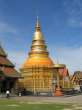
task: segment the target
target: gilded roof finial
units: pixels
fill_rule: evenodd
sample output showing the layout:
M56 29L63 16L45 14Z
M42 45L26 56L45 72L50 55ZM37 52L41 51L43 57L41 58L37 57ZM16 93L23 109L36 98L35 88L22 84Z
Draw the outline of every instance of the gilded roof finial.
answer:
M37 15L37 17L35 29L36 31L40 31L41 28L40 27L39 19Z

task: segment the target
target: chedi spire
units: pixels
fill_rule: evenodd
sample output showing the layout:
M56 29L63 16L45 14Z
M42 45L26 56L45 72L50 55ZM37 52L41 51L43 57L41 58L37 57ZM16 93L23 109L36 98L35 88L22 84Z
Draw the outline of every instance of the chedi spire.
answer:
M48 66L46 65L52 66L53 64L52 60L49 58L49 52L47 51L47 47L44 40L43 35L40 29L40 24L38 18L37 19L35 29L35 31L33 36L32 43L30 51L28 55L28 57L23 66L23 68L27 68L29 66L35 65L44 66L42 65Z
M47 91L47 92L51 91L52 79L53 74L49 67L52 67L54 64L50 57L49 56L49 52L47 51L47 47L44 40L43 35L41 31L40 23L39 22L38 18L37 18L35 27L35 31L33 35L32 44L29 52L28 57L22 66L21 70L20 68L23 77L25 78L23 79L22 80L24 87L25 88L29 91L33 92L35 94L37 92L43 91Z
M41 29L38 16L37 17L35 29L35 31L40 31Z

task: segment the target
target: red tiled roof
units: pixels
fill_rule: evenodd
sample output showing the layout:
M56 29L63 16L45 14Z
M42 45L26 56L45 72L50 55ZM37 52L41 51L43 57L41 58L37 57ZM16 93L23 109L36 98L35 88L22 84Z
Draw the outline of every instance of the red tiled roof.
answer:
M14 66L9 60L5 57L0 56L0 63L1 65Z
M82 79L82 71L75 71L71 79L72 81L77 80L78 80Z
M2 72L4 76L11 77L19 77L20 76L19 72L17 72L14 68L14 66L11 61L7 59L7 55L1 46L0 44L0 74Z
M69 75L67 68L62 68L58 70L60 71L59 72L61 76L65 77Z
M19 71L18 73L14 68L10 67L3 67L1 68L0 66L0 70L3 72L4 76L13 77L20 77Z

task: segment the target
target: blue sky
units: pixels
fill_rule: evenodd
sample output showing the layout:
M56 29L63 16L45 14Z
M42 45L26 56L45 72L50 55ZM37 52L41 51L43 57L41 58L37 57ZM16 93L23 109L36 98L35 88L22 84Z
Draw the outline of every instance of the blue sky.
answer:
M38 14L44 38L48 47L48 49L50 53L50 55L54 61L54 63L57 63L57 58L59 61L59 63L63 63L66 64L70 72L71 73L72 73L77 70L82 70L82 60L81 62L82 56L82 0L0 0L0 42L1 44L8 54L9 58L11 59L14 64L16 64L16 68L20 68L22 64L25 60L28 55L28 52L30 48L33 34L36 20L36 17Z

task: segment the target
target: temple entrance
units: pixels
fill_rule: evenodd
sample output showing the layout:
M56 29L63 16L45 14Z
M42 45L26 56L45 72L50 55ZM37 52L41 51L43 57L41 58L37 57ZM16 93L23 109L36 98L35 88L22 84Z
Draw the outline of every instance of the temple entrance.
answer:
M12 88L14 88L15 83L16 79L12 78L5 78L4 80L0 81L0 93L6 93L6 90L9 90L11 93Z

